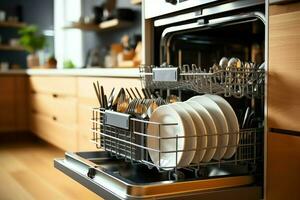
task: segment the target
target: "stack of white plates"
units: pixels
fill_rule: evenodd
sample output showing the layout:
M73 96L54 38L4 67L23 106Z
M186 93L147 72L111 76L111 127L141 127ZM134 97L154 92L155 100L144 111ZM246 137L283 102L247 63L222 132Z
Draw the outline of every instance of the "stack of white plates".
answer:
M239 126L237 118L234 111L228 102L220 96L205 94L207 95L197 96L191 98L185 102L179 102L161 106L154 111L150 119L150 123L147 130L148 134L147 141L147 145L150 157L154 164L161 167L182 167L190 165L192 163L196 164L202 162L209 162L213 160L229 159L235 154L237 146L239 142ZM168 139L157 139L158 135L161 138L170 138ZM159 153L161 152L169 152L167 153Z

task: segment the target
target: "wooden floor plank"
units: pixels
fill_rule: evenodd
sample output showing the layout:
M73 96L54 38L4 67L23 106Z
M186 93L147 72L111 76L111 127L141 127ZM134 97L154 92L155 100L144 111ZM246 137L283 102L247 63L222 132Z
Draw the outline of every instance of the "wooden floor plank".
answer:
M26 191L18 182L7 173L4 173L1 168L0 173L0 177L1 181L0 188L0 199L3 200L14 200L16 199L21 200L34 200L34 199L31 194Z
M1 182L0 187L0 200L41 200L39 199L48 200L66 200L70 199L74 200L78 199L97 200L101 199L98 196L71 179L53 167L53 159L55 158L64 156L64 152L48 144L41 142L27 142L10 143L0 144L0 178Z

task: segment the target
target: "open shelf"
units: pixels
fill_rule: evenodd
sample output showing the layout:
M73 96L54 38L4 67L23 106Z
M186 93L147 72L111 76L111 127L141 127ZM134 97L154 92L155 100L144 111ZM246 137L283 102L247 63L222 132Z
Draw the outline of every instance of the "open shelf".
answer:
M16 22L10 22L6 21L4 22L0 22L0 27L15 28L22 28L28 25L26 23Z
M0 51L24 51L25 49L23 47L19 46L13 46L2 44L0 44Z
M138 5L142 3L142 0L131 0L131 4Z
M113 19L100 23L99 25L95 24L74 23L70 26L63 27L66 29L78 29L88 31L98 31L98 32L107 30L111 30L128 27L132 25L132 22L120 20L118 19Z

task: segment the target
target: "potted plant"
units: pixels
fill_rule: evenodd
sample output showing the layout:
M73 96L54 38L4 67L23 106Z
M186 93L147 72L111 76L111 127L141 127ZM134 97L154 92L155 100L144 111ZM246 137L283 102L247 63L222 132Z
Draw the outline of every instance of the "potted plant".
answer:
M19 33L20 37L20 45L24 47L29 53L29 54L27 57L27 66L30 68L34 67L39 66L39 58L37 54L37 51L42 49L44 48L46 44L46 40L45 36L38 33L38 29L36 26L32 25L30 26L25 27L21 29L20 29Z

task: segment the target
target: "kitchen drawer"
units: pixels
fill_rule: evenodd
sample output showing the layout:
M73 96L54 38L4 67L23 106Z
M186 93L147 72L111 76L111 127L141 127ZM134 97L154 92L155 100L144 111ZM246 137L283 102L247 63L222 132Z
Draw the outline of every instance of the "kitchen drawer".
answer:
M59 95L55 96L47 94L36 93L30 95L31 109L31 110L48 116L54 119L59 122L63 123L72 124L76 124L77 120L76 109L77 109L76 104L77 100L75 97L61 96Z
M76 96L76 78L74 77L58 77L38 76L34 76L30 77L30 90L39 93L44 93L56 95L75 96Z
M121 87L136 87L141 88L141 80L138 78L120 78L100 77L102 78L96 77L79 77L78 80L78 96L81 98L91 98L96 100L96 97L93 85L93 82L99 81L99 84L103 86L105 91L105 93L108 97L113 87L115 87L117 92Z
M268 124L270 128L287 129L296 131L300 131L300 125L299 121L300 117L300 103L299 99L300 93L300 59L299 55L300 49L300 11L290 12L283 14L279 14L270 16L269 25L270 32L269 39L269 60L268 93Z
M281 200L285 199L290 200L300 200L300 170L300 132L298 136L297 136L268 132L267 157L267 200Z
M77 149L77 142L76 125L71 125L58 122L49 117L45 116L35 113L31 113L30 122L30 127L31 131L41 138L58 147L66 151L73 151Z

